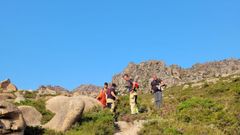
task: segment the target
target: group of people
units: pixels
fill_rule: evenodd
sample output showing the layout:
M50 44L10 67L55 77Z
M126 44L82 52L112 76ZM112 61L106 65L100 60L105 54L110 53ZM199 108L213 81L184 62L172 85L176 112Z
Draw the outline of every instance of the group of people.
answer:
M103 107L104 108L108 107L109 109L110 107L111 112L115 112L116 108L116 102L118 99L116 91L117 85L114 83L113 83L109 85L106 81L104 84L104 88L102 89L97 97L97 100L99 100Z
M97 97L97 100L99 100L104 108L110 108L111 112L115 112L116 110L116 102L118 99L117 93L116 91L117 85L114 83L113 83L109 85L105 82L104 84L104 88L102 89ZM130 78L128 74L125 74L124 73L123 78L126 82L126 86L125 87L129 94L129 105L130 103L131 114L138 114L139 112L139 110L137 106L137 100L138 96L139 84L132 79ZM154 95L154 99L157 110L158 109L160 108L162 101L162 92L163 90L166 85L164 82L155 75L154 74L152 79L151 86L151 93L155 94Z

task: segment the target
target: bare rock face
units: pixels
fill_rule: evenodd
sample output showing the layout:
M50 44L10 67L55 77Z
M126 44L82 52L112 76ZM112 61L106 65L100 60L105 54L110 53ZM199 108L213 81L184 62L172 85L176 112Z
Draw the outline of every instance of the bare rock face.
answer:
M146 121L142 120L138 121L135 121L132 123L127 122L123 121L116 122L115 124L118 125L118 126L120 130L120 131L114 134L115 135L138 135L138 133L141 129Z
M25 120L27 126L35 127L36 126L40 126L41 124L42 114L33 107L31 106L20 106L18 107L21 112L22 112L24 120Z
M47 128L57 131L63 131L63 132L67 130L75 123L80 120L81 117L83 112L86 112L90 110L95 107L100 106L100 105L97 100L94 99L94 98L83 96L70 97L62 96L58 96L52 98L46 102L46 108L52 112L55 113L55 116L47 123L42 127Z
M101 87L93 85L80 85L80 86L73 90L73 96L85 95L93 97L96 97L101 89L102 89Z
M79 100L63 96L56 96L58 97L51 98L51 99L47 101L46 108L52 112L55 113L55 116L47 123L42 127L50 129L57 131L59 131L63 132L67 130L76 122L80 119L85 106L84 102Z
M40 96L50 96L63 95L67 95L69 94L68 90L67 90L64 88L60 86L50 86L52 85L45 86L44 85L40 86L37 90L38 91L37 95Z
M48 128L57 131L63 131L63 132L67 130L76 122L80 119L85 106L84 102L82 101L78 101L78 100L63 96L57 96L47 101L46 108L52 112L56 114L55 115L48 123L43 126L44 128Z
M0 101L0 134L4 134L19 135L23 135L26 125L21 112L16 106L10 103L4 101Z
M87 96L76 96L78 97L74 97L77 98L79 100L85 101L84 102L85 104L84 113L86 113L97 107L101 107L101 105L99 101L94 98Z
M0 101L13 101L16 97L14 94L10 93L0 93Z
M23 101L25 101L25 99L23 95L19 92L15 92L14 94L16 97L17 98L13 101L16 103L19 103Z
M181 66L175 65L167 66L164 62L160 61L151 61L143 62L139 64L130 63L127 67L122 73L118 74L113 77L112 82L116 83L119 87L118 88L121 92L126 90L125 89L125 82L122 78L122 75L126 73L130 75L133 79L137 76L138 76L137 82L138 81L140 85L142 90L147 91L151 90L150 89L150 84L149 86L150 78L151 78L153 74L155 74L162 79L170 86L177 85L181 85L187 83L195 83L206 79L211 78L223 77L236 74L240 74L240 60L238 59L227 59L222 61L203 63L205 64L196 64L194 65L190 68L185 69L180 67ZM214 80L212 80L213 82L214 84Z
M8 80L4 80L0 83L0 87L1 91L6 92L13 92L18 90L16 86L15 85L11 83L10 79L6 79Z

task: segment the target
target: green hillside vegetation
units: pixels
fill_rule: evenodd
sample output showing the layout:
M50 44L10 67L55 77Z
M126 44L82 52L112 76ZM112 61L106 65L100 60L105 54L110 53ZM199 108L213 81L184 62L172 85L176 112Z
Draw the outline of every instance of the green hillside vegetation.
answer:
M229 135L240 135L240 78L227 77L221 79L215 84L204 83L203 87L191 87L192 84L188 84L190 88L183 89L184 85L169 88L164 91L164 102L160 110L155 110L153 103L153 98L152 94L139 94L139 108L141 113L137 115L130 115L129 100L127 95L120 97L120 101L118 103L117 113L114 115L108 111L108 109L103 110L97 109L91 112L84 114L80 121L73 126L70 130L65 133L57 133L53 131L41 129L40 127L34 128L28 127L25 134L64 135L62 134L71 135L76 135L80 134L89 135L105 135L112 134L118 130L118 127L114 123L115 120L132 122L135 120L145 120L147 121L139 133L141 135L157 135L161 134L166 135L199 135L206 134ZM45 117L44 124L50 119L46 119L53 115L45 112L49 112L43 107L44 101L39 100L34 102L28 100L22 104L35 106Z
M150 123L145 124L143 129L138 133L141 135L147 134L153 135L161 133L162 134L175 134L173 135L183 134L190 135L195 134L199 134L238 135L240 134L240 78L231 79L231 82L228 82L229 78L223 78L215 84L209 84L205 83L201 88L191 88L183 89L183 86L179 86L170 88L164 91L164 103L162 109L158 113L161 115L158 119L158 115L149 122Z
M24 105L28 106L32 106L36 108L36 110L37 110L41 113L43 117L41 123L44 124L46 123L53 118L54 115L55 114L46 109L45 100L41 99L37 100L29 99L25 99L27 100L20 102L22 103L14 103L18 106Z

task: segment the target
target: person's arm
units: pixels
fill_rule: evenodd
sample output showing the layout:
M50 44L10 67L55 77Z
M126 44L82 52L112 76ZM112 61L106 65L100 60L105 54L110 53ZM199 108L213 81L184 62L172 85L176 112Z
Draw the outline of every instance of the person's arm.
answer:
M97 97L97 98L99 101L102 97L102 89Z
M160 84L160 87L162 91L167 87L166 83L164 83L163 80Z
M135 82L132 82L132 85L131 92L133 92L135 88Z
M162 87L166 87L168 85L164 82L162 80L160 84L161 86Z
M113 91L111 91L111 95L117 99L118 99L118 98Z

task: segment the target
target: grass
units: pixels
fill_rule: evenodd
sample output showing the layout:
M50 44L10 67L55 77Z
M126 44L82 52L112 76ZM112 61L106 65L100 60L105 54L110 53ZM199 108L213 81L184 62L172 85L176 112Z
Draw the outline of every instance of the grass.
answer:
M24 97L28 99L35 99L37 96L37 92L35 91L29 92L31 91L25 91L25 93Z
M158 111L154 111L157 115L154 116L162 116L160 117L152 117L153 121L147 122L138 134L143 135L153 135L158 134L169 135L187 134L185 135L199 134L203 134L234 135L240 135L240 78L233 79L230 77L225 79L231 79L231 83L227 83L222 79L215 84L210 84L204 83L204 86L200 88L194 88L190 87L183 90L183 86L180 86L169 88L164 92L164 100L163 107Z
M26 100L19 103L14 103L18 106L24 105L31 106L32 106L36 108L36 110L38 110L42 115L43 116L42 119L41 123L44 124L46 123L53 118L54 115L55 114L46 109L45 104L45 100L41 99L37 100L27 99Z
M96 111L86 114L85 113L79 123L75 124L72 129L66 132L66 135L80 135L78 134L87 135L110 135L114 134L115 131L114 120L113 114L108 110L103 110L105 111Z
M115 116L108 110L104 110L102 111L98 109L83 115L82 117L71 129L64 133L60 132L56 132L52 130L46 129L44 129L40 127L27 127L24 134L27 135L110 135L114 134L116 128L114 125L114 120L113 116Z

